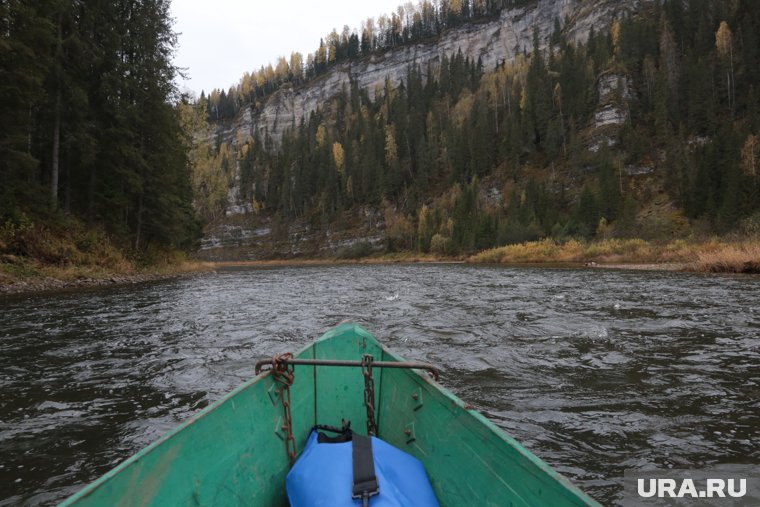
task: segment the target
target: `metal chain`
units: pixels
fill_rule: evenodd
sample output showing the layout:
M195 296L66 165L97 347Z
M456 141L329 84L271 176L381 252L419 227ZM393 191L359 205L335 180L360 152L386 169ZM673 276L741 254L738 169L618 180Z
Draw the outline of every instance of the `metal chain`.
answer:
M291 465L295 462L297 452L295 439L293 433L293 427L291 411L291 402L290 387L293 383L294 379L294 367L288 364L288 360L293 358L293 353L285 353L274 356L272 360L272 375L275 382L281 385L280 390L280 396L283 408L284 418L284 423L281 428L285 433L285 443L287 456Z
M367 436L375 436L377 432L377 424L375 414L375 401L374 382L372 370L375 363L372 354L363 354L361 362L351 361L295 359L292 353L284 353L275 356L270 360L261 360L256 363L256 375L260 373L263 366L271 363L271 371L274 382L280 384L279 393L283 407L284 423L280 429L285 432L285 438L286 452L291 465L295 462L297 451L296 443L293 433L293 426L291 410L291 397L290 388L294 380L294 366L299 364L303 365L346 366L361 366L365 382L364 397L367 419ZM426 369L437 381L438 375L438 369L428 364L415 362L398 362L378 361L376 366L390 368L413 368Z
M377 426L375 418L375 403L374 382L372 374L373 355L365 354L362 358L362 372L365 382L364 398L367 415L367 432L368 436L374 436L377 432Z

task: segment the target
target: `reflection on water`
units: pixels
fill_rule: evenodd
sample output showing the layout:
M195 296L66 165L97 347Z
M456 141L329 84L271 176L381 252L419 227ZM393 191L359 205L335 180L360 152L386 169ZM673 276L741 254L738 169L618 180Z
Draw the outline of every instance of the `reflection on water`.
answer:
M418 265L410 266L346 266L224 270L216 274L106 290L0 300L0 505L55 503L66 497L249 377L256 358L301 347L346 318L361 323L402 356L436 363L443 368L442 383L521 441L527 447L604 504L614 504L619 498L625 468L695 468L719 463L760 463L760 309L757 297L758 279L597 270L516 269L454 265Z

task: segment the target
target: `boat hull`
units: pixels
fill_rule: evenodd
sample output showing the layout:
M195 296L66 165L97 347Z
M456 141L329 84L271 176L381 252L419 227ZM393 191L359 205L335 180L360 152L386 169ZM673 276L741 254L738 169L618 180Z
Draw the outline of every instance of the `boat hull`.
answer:
M282 427L284 422L279 390L268 371L241 386L62 503L63 506L140 505L288 505L284 482L289 466ZM441 506L473 505L560 506L599 505L469 406L420 371L377 368L373 369L378 437L419 459L424 465ZM359 369L297 365L291 393L292 422L297 449L302 450L311 428L316 424L340 426L342 419L350 420L354 429L361 432L366 426L363 380ZM298 358L359 360L363 354L372 354L375 360L394 361L402 360L379 343L368 331L355 324L342 324L296 354Z

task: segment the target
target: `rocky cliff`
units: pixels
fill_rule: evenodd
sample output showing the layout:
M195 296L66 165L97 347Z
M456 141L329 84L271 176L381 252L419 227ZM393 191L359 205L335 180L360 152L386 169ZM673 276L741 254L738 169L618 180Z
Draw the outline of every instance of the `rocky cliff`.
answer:
M404 46L331 68L326 74L298 88L286 86L268 97L263 104L243 108L233 122L218 128L218 135L233 146L255 135L262 139L269 138L275 147L281 142L283 134L337 94L353 80L373 98L384 89L387 80L395 88L405 79L410 66L417 65L424 76L428 70L435 72L443 55L451 56L460 51L474 62L480 59L486 71L504 61L511 62L517 54L532 51L534 29L539 31L541 44L545 47L555 26L555 20L559 20L566 39L580 42L586 40L592 27L598 31L606 31L614 17L626 16L637 11L645 0L538 0L522 6L505 10L497 17L470 23L448 30L436 40ZM201 251L202 256L212 259L278 257L293 255L309 250L310 255L318 254L317 249L305 249L302 244L310 242L308 226L292 236L275 241L269 219L253 216L249 204L239 198L239 167L235 183L230 190L226 220L207 228ZM628 116L625 101L630 99L628 78L613 73L599 76L598 89L599 101L592 128L589 149L596 152L603 144L614 145L616 132ZM368 220L361 233L375 246L382 236L382 223ZM347 246L332 240L327 245Z
M404 79L411 65L418 65L424 76L428 69L435 71L442 55L453 55L459 50L473 61L481 59L484 69L492 69L497 63L513 60L516 54L532 49L533 30L537 29L541 35L541 43L546 44L554 28L555 20L561 20L563 32L569 40L585 41L591 28L605 30L614 16L621 16L637 11L642 0L539 0L524 6L505 10L495 19L467 24L447 31L436 41L404 46L349 63L334 67L318 79L298 88L285 87L272 95L257 109L253 107L244 108L232 124L222 131L223 138L230 142L258 133L263 140L268 135L277 146L284 132L293 127L336 94L353 79L373 97L384 88L387 79L394 88Z

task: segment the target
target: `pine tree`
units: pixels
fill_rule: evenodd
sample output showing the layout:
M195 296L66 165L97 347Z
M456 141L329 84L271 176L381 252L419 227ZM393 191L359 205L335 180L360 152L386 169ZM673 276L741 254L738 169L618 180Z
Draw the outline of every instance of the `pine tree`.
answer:
M584 189L580 197L576 213L577 220L581 225L581 236L591 237L595 231L600 217L599 212L599 206L595 195L591 188L587 186Z
M33 136L35 125L35 111L45 99L44 79L51 60L49 49L55 38L55 26L46 15L52 10L51 2L39 2L31 3L19 0L11 0L0 3L0 21L2 25L0 34L0 91L0 218L18 213L22 206L37 200L39 195L35 171L39 159L32 149Z

